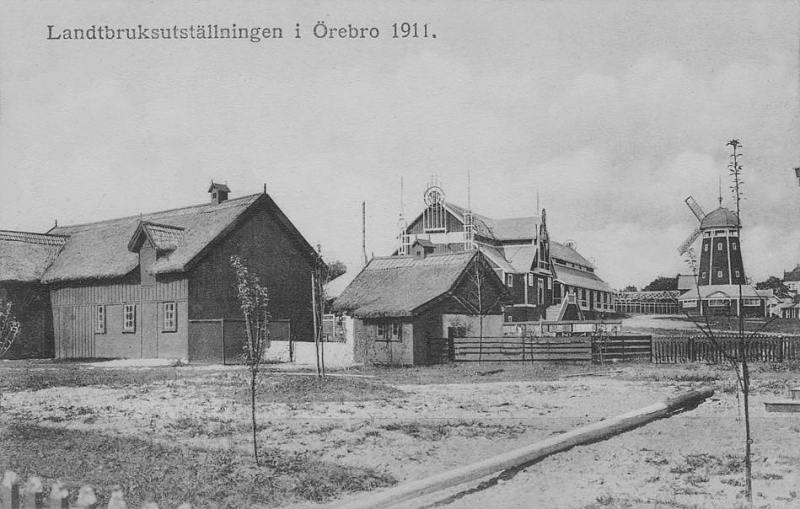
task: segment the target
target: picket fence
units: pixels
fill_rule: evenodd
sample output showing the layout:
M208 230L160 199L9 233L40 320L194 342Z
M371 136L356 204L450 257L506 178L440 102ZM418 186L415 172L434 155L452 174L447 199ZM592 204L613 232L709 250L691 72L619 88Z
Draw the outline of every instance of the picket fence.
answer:
M21 485L20 479L15 472L6 471L0 486L0 509L98 509L102 507L99 502L94 490L90 485L85 485L79 489L76 500L71 504L69 500L70 492L62 481L55 481L50 489L49 496L45 496L45 490L41 478L32 475L25 484ZM121 486L114 486L107 504L106 509L127 509L128 505L125 501ZM141 505L141 509L159 509L159 506L151 496ZM192 509L191 503L183 503L176 509Z

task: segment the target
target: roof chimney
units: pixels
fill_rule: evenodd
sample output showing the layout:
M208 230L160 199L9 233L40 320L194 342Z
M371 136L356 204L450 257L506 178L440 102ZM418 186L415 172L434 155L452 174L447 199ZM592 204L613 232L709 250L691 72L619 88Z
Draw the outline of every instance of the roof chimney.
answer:
M230 189L224 184L214 183L212 179L208 192L211 193L211 202L213 205L217 205L227 200Z

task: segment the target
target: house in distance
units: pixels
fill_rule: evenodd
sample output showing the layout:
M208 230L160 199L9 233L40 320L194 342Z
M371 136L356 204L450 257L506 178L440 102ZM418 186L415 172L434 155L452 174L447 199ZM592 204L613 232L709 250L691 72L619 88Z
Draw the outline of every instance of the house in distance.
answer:
M540 215L505 219L496 219L472 212L471 205L465 208L447 201L443 189L432 181L424 195L426 208L406 225L402 217L400 223L398 255L407 255L420 246L430 253L452 253L462 251L479 250L484 254L512 296L512 301L503 307L504 322L520 322L542 320L578 320L598 318L601 314L614 311L614 290L597 275L594 265L577 251L574 241L559 243L552 240L547 228L546 213L543 209Z
M229 187L212 182L208 190L212 200L204 204L137 216L69 226L57 226L45 234L19 236L18 240L9 241L9 231L0 236L6 246L18 241L20 251L41 251L32 283L46 286L52 308L53 350L57 358L176 358L199 362L235 361L243 352L244 332L234 273L229 259L237 254L270 291L270 311L274 321L270 330L273 339L297 338L305 341L313 337L310 279L317 253L266 192L228 200ZM33 248L45 244L51 248Z

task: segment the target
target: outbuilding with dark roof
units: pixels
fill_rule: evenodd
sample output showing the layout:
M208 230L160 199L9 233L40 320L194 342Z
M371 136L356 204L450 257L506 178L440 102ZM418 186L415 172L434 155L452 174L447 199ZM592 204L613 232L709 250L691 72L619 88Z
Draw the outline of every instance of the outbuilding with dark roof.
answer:
M463 251L455 253L427 254L423 250L414 256L395 256L372 259L335 301L336 310L355 317L354 361L382 364L422 365L434 362L431 343L448 338L448 329L456 324L472 323L472 335L479 335L477 327L484 326L483 335L491 335L489 329L496 329L494 334L499 336L502 323L502 307L511 297L481 251Z

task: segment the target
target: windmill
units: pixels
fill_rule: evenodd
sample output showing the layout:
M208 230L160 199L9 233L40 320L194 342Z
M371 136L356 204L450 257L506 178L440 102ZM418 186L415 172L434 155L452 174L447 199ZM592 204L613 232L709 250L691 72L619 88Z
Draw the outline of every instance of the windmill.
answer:
M684 242L679 246L678 250L681 255L685 254L701 234L701 225L706 216L706 214L692 196L686 198L685 202L697 219L700 224L694 230Z

